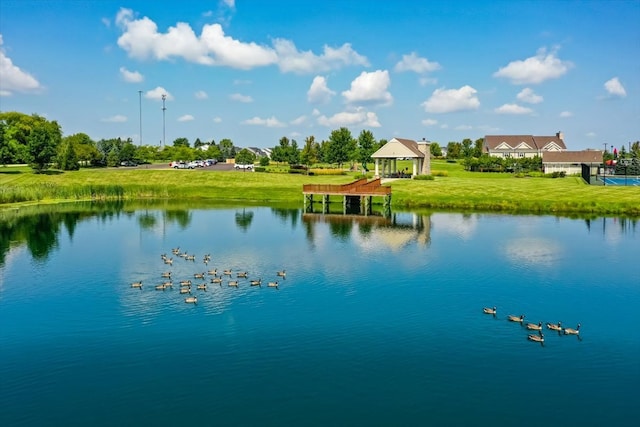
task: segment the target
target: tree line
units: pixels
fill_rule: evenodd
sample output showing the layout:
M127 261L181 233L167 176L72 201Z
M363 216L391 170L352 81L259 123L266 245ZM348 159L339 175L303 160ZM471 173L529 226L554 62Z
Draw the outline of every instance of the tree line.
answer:
M54 120L50 121L36 114L30 115L17 112L0 112L0 164L28 164L37 172L41 172L52 166L65 170L76 170L82 167L96 167L117 166L124 162L131 161L139 164L159 161L215 159L220 162L233 157L237 163L253 163L257 159L253 151L236 147L231 139L203 141L198 138L191 144L187 138L182 137L175 139L171 145L164 146L146 145L135 145L131 139L112 138L95 141L83 132L63 137L61 126ZM370 130L362 130L355 138L347 127L342 127L332 131L326 140L319 141L313 136L307 136L301 147L296 140L282 137L276 146L271 148L270 158L258 159L266 166L270 161L292 165L332 164L342 168L345 164L360 164L365 171L372 160L371 155L387 143L386 139L376 139ZM540 157L517 159L492 157L483 152L484 138L473 140L466 138L462 142L450 141L444 150L437 141L430 142L430 150L432 157L463 161L465 168L471 171L513 171L540 170L542 165ZM640 157L640 141L630 144L630 152L626 152L624 145L618 154L619 159ZM605 160L612 156L605 152Z

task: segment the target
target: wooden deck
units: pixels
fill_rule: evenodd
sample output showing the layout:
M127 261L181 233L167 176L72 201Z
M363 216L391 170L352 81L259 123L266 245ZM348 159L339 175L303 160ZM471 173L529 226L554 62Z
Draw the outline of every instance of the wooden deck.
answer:
M381 185L381 179L379 178L369 181L365 178L362 178L350 183L344 184L303 184L303 194L336 195L369 196L380 196L391 195L391 187Z
M305 212L309 213L313 212L314 195L321 195L321 202L323 206L322 213L329 213L330 196L341 196L343 205L343 213L345 214L349 211L353 211L354 207L358 208L363 215L370 215L372 212L373 196L383 197L382 203L384 212L390 212L391 194L391 186L381 186L381 179L377 178L370 181L364 177L350 183L344 184L304 184L303 189Z

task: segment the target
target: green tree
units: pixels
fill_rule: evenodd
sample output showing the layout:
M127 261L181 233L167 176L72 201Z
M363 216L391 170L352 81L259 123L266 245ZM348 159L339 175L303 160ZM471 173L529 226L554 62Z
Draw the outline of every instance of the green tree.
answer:
M457 159L461 157L462 151L462 145L458 142L449 142L447 146L447 158L450 159Z
M78 170L80 167L77 156L74 142L72 138L64 137L58 147L57 154L57 158L58 168L62 170Z
M194 148L200 148L202 146L206 144L203 142L198 138L195 138L197 139L194 142Z
M86 166L90 164L95 164L100 158L100 153L94 141L85 133L77 133L63 138L63 142L67 141L73 145L78 160L81 166Z
M300 159L301 163L309 167L318 161L319 153L319 144L315 140L315 136L310 136L305 139L305 144L301 151L300 155Z
M188 139L184 137L182 137L175 139L173 142L173 146L176 147L190 147L189 141Z
M341 167L346 162L353 158L353 153L355 152L356 142L348 128L343 127L339 129L332 131L327 142L327 161L330 163L336 163Z
M255 158L256 158L255 154L245 148L245 149L240 150L237 154L235 158L235 162L238 164L252 164L255 162Z
M48 122L42 118L39 124L32 129L27 139L27 143L30 165L36 173L40 173L49 168L51 163L55 160L57 147L60 143L61 139L61 130L56 121Z
M442 150L438 142L431 142L430 147L430 152L433 157L441 157L442 155Z
M211 143L208 148L204 153L208 159L214 159L218 161L219 161L223 160L223 156L221 151L219 147L213 143Z
M287 160L290 165L300 164L300 151L298 147L297 142L296 140L292 140L291 145L288 151L288 158Z
M461 144L462 148L462 149L461 153L462 157L467 158L473 157L474 152L474 148L472 140L468 138L464 138Z
M473 156L478 158L482 156L483 152L484 142L484 138L478 138L474 143L474 151Z
M376 141L372 132L368 130L362 130L358 137L357 142L356 158L358 162L360 162L363 170L367 170L367 163L371 163L372 161L371 155L375 152Z
M229 158L234 158L235 156L235 148L233 142L229 139L225 138L220 141L219 146L222 156L223 160L225 160Z

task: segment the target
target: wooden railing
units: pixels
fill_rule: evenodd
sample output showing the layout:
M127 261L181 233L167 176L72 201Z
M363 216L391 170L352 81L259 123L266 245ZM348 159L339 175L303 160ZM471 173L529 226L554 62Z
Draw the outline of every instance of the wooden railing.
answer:
M387 186L382 186L380 178L369 181L364 177L353 182L345 184L303 184L303 194L317 194L340 195L386 195L391 194L391 187Z

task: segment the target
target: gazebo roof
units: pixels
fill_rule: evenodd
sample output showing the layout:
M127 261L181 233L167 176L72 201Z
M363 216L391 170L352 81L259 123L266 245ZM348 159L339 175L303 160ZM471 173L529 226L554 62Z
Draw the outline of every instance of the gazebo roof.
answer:
M424 158L424 154L419 150L417 142L409 139L393 138L378 150L372 154L371 158Z

